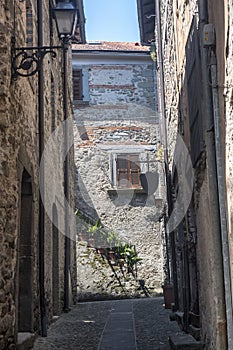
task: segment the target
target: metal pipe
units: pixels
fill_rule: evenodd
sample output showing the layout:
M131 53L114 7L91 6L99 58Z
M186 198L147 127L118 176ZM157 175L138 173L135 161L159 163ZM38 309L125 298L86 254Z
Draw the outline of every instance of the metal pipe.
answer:
M69 152L67 152L65 160L64 175L64 180L65 218L65 249L64 284L64 311L69 311L70 302L69 294L70 296L69 289L70 264L70 249L71 245L70 238L69 212L69 199L70 195L69 186L69 167L70 161L69 156ZM64 37L63 46L63 51L62 49L63 55L63 105L65 132L64 141L64 145L65 153L67 150L69 133L67 121L69 112L68 109L68 52L69 46L68 42Z
M165 244L166 262L166 271L167 277L166 275L167 282L170 286L171 282L171 276L169 260L169 244L167 228L167 219L166 206L164 206L163 221L164 226Z
M157 23L157 31L159 62L159 66L160 80L159 78L160 86L160 106L162 118L161 118L161 135L163 139L162 142L164 146L164 155L165 171L165 175L167 191L168 215L170 215L172 211L173 204L172 200L171 185L171 179L169 169L168 161L167 138L166 113L165 93L164 84L164 77L163 56L163 52L161 34L161 29L160 6L160 0L155 0L155 7ZM172 264L172 272L174 289L175 307L177 310L179 306L178 290L177 269L174 232L171 232L170 235L171 254Z
M46 313L45 290L44 282L45 280L45 257L44 252L45 234L45 230L44 223L45 213L42 198L42 194L40 191L39 196L39 279L40 301L41 325L41 335L46 338L47 334L47 320ZM41 160L44 148L44 90L43 88L44 84L44 79L43 66L38 73L38 108L39 148L39 163ZM41 47L43 46L43 3L41 0L37 0L37 18L38 40L38 46ZM41 190L44 190L44 186L43 182L44 180L42 175ZM44 174L44 170L45 169L41 168L41 173ZM43 163L42 161L41 167L43 167Z
M211 68L211 85L212 89L213 111L214 118L215 138L215 146L217 169L218 194L219 202L220 221L221 231L223 263L224 278L225 296L226 311L227 325L227 331L228 349L233 349L233 327L232 304L231 272L230 269L230 258L228 236L227 213L227 208L226 201L227 195L225 179L225 171L223 161L223 156L224 152L223 147L224 142L223 142L221 126L220 114L219 99L218 91L217 70L217 60L216 55L213 48L211 51L211 60L210 64Z

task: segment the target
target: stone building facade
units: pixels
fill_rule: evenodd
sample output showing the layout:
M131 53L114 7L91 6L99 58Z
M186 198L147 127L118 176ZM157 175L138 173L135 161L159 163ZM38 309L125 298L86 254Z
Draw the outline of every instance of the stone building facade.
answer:
M41 72L29 77L18 76L12 66L12 58L21 51L15 49L21 47L28 47L28 53L33 53L29 48L33 46L60 46L54 21L51 12L51 7L55 7L55 1L3 0L0 3L0 39L1 64L0 73L0 189L1 196L0 205L0 238L1 242L0 273L0 349L15 349L18 344L25 340L30 348L30 340L39 333L46 335L47 325L51 322L52 317L61 313L64 307L64 301L69 293L64 282L64 269L67 250L65 246L65 236L59 230L59 222L63 216L62 204L55 200L48 209L43 206L39 184L40 161L43 151L53 132L63 122L62 57L62 49L57 49L57 57L53 59L51 54L47 54L44 58ZM69 270L74 289L76 288L75 257L74 243L70 241L70 263ZM58 184L63 188L64 178L62 171L56 178L51 176L44 180L45 189L50 183L50 188ZM72 116L71 102L68 101L68 114ZM72 157L69 165L72 169ZM21 69L21 74L27 72ZM31 71L36 67L32 65Z
M93 42L85 45L73 45L73 72L75 128L75 163L76 167L75 184L76 206L81 217L94 225L98 222L106 234L106 239L102 240L97 233L91 236L95 242L82 241L82 225L79 226L78 259L78 297L83 299L92 298L107 298L160 293L164 278L164 239L160 221L163 208L164 188L161 161L159 157L159 128L157 110L156 85L156 70L148 49L136 43ZM124 276L120 268L116 266L116 261L111 262L100 254L102 248L115 248L120 244L129 244L136 248L137 254L142 260L137 265L137 274ZM143 189L141 180L143 176L148 179ZM112 234L115 240L111 241Z
M156 22L155 26L159 82L158 87L159 94L162 140L165 152L166 179L168 188L168 215L177 223L170 228L168 224L171 268L171 276L174 287L175 304L174 309L176 317L183 329L202 341L205 349L232 349L232 343L232 199L232 163L231 159L232 149L232 68L232 4L229 0L224 2L203 0L197 1L182 1L159 0L155 2ZM183 167L184 171L179 167L177 147L181 143L183 148L178 148L181 154L188 154ZM180 222L177 202L184 218ZM184 180L189 184L182 189ZM183 193L183 200L180 200L179 193ZM187 206L187 195L189 199Z

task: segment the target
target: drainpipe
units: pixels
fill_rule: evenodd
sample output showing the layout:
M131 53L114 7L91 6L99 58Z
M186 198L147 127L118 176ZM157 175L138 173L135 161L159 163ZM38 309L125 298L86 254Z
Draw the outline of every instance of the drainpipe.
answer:
M228 345L228 349L233 349L233 329L232 306L231 279L230 265L229 264L230 260L229 249L228 236L227 213L227 208L226 201L227 195L225 179L225 172L223 160L223 146L224 142L222 136L219 102L218 88L217 73L217 57L213 48L211 51L211 60L210 64L211 68L211 81L213 105L214 122L215 132L215 143L216 159L217 167L218 189L220 219L220 221L222 244L223 266L224 276L225 298L226 310Z
M209 83L208 58L208 49L204 47L203 37L202 35L204 26L208 21L208 12L207 7L208 5L206 0L198 0L199 16L199 25L201 36L200 48L201 58L202 81L204 98L203 99L203 103L205 119L205 123L204 127L205 131L205 137L206 151L207 155L206 160L208 172L209 191L210 201L210 211L211 229L213 249L214 259L214 269L213 269L215 285L215 294L218 298L219 302L215 302L218 323L217 327L220 345L222 349L226 349L226 343L225 335L221 330L226 320L226 314L225 301L223 257L220 219L219 204L219 191L217 179L217 169L215 145L215 132L214 119L216 119L216 106L214 106L215 111L213 111L213 102L216 104L216 102L212 101L212 96ZM229 346L229 350L233 349L232 340L228 338ZM231 304L228 313L231 312L232 306ZM232 337L232 331L228 336ZM226 327L232 328L231 324ZM214 112L215 117L212 116Z
M44 283L45 277L45 259L44 252L45 234L44 219L45 215L43 203L42 199L42 195L39 191L39 281L40 303L41 325L41 335L46 338L47 334L47 323L46 312L45 291L45 287ZM44 96L43 91L44 81L43 66L38 73L38 104L39 142L39 162L40 164L44 148ZM38 45L39 47L43 46L43 5L41 0L37 0L37 11ZM41 186L41 190L45 188L42 182ZM45 170L41 169L43 175ZM43 176L41 181L44 181ZM43 164L40 165L43 166Z
M69 284L70 276L70 251L71 247L70 234L69 211L70 188L69 187L69 169L70 159L68 151L65 159L64 172L64 183L65 217L65 252L64 275L64 311L67 312L70 310L70 282ZM69 133L67 121L69 112L68 109L68 56L69 44L65 37L62 43L63 47L62 49L63 55L63 106L65 131L64 134L64 148L66 153L68 146L67 148L68 143Z

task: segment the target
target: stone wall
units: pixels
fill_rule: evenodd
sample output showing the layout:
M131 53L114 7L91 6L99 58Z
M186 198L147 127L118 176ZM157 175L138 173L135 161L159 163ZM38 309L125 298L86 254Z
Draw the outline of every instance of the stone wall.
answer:
M39 271L39 241L40 233L38 229L39 225L39 137L38 102L38 74L28 78L22 77L13 77L11 69L11 39L15 34L15 43L16 47L26 46L27 35L26 30L26 1L1 1L0 36L1 40L0 47L1 58L0 79L0 189L1 196L0 213L1 240L0 279L0 349L15 349L17 341L17 332L40 333ZM61 51L59 51L56 59L47 56L43 62L44 72L44 143L48 141L52 131L52 123L53 105L55 109L55 126L59 125L63 119L62 107L61 70ZM50 323L53 315L52 266L53 253L52 246L52 224L51 219L45 216L44 232L45 236L44 261L45 265L45 301L47 316L47 322ZM64 236L58 232L59 238L59 283L56 287L59 291L59 303L58 312L62 312L63 302L64 258ZM32 21L30 27L32 31L32 40L31 45L37 46L37 15L35 3L31 1ZM49 2L43 0L44 23L49 23ZM44 41L46 45L50 45L50 32L49 26L45 26ZM47 178L52 188L57 181L63 187L63 174L61 178ZM59 44L54 31L54 44ZM54 80L54 88L51 84L51 73ZM54 99L54 105L52 101L52 89ZM15 24L14 21L14 9L15 11ZM27 0L27 6L31 3Z
M158 155L159 135L159 126L157 122L156 98L154 94L154 76L153 63L145 56L145 62L117 64L117 60L114 56L114 64L108 63L86 66L89 70L90 104L85 106L75 106L75 149L76 171L76 205L80 212L88 217L92 218L92 222L99 220L107 232L114 232L118 240L123 243L128 242L135 246L138 254L142 261L137 267L137 279L127 276L126 280L120 275L125 291L123 291L106 259L102 259L100 255L92 248L87 248L84 242L78 243L78 296L83 299L90 298L116 297L143 295L139 290L139 280L144 280L146 286L152 295L160 293L164 278L163 236L159 219L163 210L162 198L164 194L162 168ZM116 154L140 154L141 170L145 174L148 170L158 173L159 183L154 194L148 195L141 189L120 189L114 181L115 171L114 158ZM94 243L94 248L108 247L109 241L99 242L97 238ZM84 67L81 62L77 63L74 58L74 67ZM119 267L116 273L120 273Z
M34 153L37 148L37 138L33 137L36 133L36 119L31 117L37 106L36 98L28 80L27 78L23 85L20 81L11 82L11 37L8 33L12 33L13 27L13 3L9 1L1 4L1 55L3 58L3 64L1 70L1 92L0 101L1 147L1 239L1 304L0 349L14 348L15 339L14 338L15 331L17 306L16 302L17 290L16 278L18 278L17 267L17 252L18 240L20 197L22 173L25 167L30 174L32 179L33 195L33 200L38 203L37 186L38 180L37 171L38 155ZM38 224L38 205L35 204L34 209L35 215L35 219L32 224L32 232L36 232ZM32 282L34 289L33 297L38 304L38 286L35 278ZM33 234L34 244L32 254L36 254L37 244L37 236ZM23 4L16 4L17 15L22 14L22 10ZM19 38L18 44L21 45L25 37L24 30ZM38 309L35 304L35 320L38 319ZM35 272L37 261L34 261L32 267Z
M191 312L200 314L200 335L205 344L206 349L226 348L226 322L224 311L221 307L223 298L223 267L221 258L222 250L220 232L214 205L214 198L217 193L217 185L213 186L213 161L211 148L212 144L210 130L207 131L205 103L205 93L201 86L202 123L199 129L203 129L204 146L193 166L194 173L193 198L190 204L194 209L195 229L191 236L186 214L182 223L182 230L179 226L175 232L175 241L177 261L178 286L185 284L190 293L189 296L179 288L177 301L178 309L184 312L183 325L184 329L191 330L188 326L191 319L185 318L185 304ZM176 134L180 133L191 155L194 147L191 142L191 134L189 105L195 97L195 89L192 97L188 96L190 80L187 74L190 62L187 45L193 19L196 15L198 26L198 42L200 46L201 30L201 25L199 18L198 6L201 2L193 1L161 1L162 40L164 71L167 134L169 167L172 175L173 194L178 189L173 156ZM230 11L227 11L227 4L207 0L209 15L209 22L214 24L216 31L216 50L218 66L220 117L222 121L222 141L223 149L225 148L224 137L226 137L227 145L226 151L227 193L229 204L229 244L232 255L231 222L231 163L230 159L231 151L231 120L232 116L230 83L232 83L230 66L231 56L232 34L230 29L231 17L231 8L230 1L228 4ZM192 295L195 284L198 289L196 296L199 307L195 310ZM186 272L192 270L192 262L196 276L193 280ZM200 61L200 68L204 66L204 61ZM225 67L225 51L227 60L227 67ZM199 73L199 82L203 79ZM224 118L226 122L226 131L224 125ZM184 258L188 254L188 261ZM199 56L201 49L199 45Z
M228 216L229 238L230 247L231 263L231 269L232 281L233 279L233 227L233 208L232 204L233 202L232 198L233 194L233 183L232 160L232 156L233 148L232 150L233 127L233 80L232 61L232 57L231 53L233 48L233 34L232 30L233 16L232 11L233 11L231 2L228 0L228 12L226 12L225 28L228 24L228 29L225 29L226 43L228 50L226 58L225 73L225 82L221 91L221 95L222 99L225 103L225 113L226 127L225 131L226 143L225 157L226 169L226 176L228 211Z

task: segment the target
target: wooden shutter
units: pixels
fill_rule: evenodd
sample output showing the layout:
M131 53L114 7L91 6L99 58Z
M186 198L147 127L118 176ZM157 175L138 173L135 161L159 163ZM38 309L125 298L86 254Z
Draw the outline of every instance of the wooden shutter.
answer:
M130 155L129 157L130 175L130 181L132 185L132 187L138 187L140 184L140 169L138 155Z
M82 70L73 70L73 97L74 101L77 100L83 100L83 94L82 77Z
M117 157L117 179L118 187L128 187L129 176L128 169L128 161L126 157L127 156L122 155L122 156Z
M186 65L187 83L188 93L189 115L190 136L191 156L192 161L194 166L203 148L203 135L202 124L201 101L201 77L200 60L199 45L197 23L196 16L194 18L189 35L186 46Z
M117 183L118 187L123 188L133 188L140 187L140 168L138 160L138 155L134 155L124 154L126 155L121 155L117 156Z

